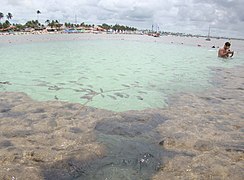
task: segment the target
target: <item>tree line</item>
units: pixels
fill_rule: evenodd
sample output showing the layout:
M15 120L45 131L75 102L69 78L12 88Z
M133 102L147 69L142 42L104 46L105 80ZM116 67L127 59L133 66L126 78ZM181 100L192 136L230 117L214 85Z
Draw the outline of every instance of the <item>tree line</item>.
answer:
M1 11L0 13L0 28L6 28L10 26L11 24L9 20L12 19L13 16L11 12L10 14L10 12L6 14L6 16L7 20L5 22L1 23L1 22L4 17L4 15Z
M1 11L0 14L0 29L5 29L11 26L11 25L15 26L16 30L23 30L26 28L42 29L45 28L45 25L40 23L39 20L39 16L41 13L40 9L36 11L37 15L37 20L34 20L28 21L24 24L11 24L10 21L13 17L12 13L7 13L5 16ZM104 23L101 25L97 25L100 27L106 30L113 29L111 30L120 31L136 31L137 29L137 28L121 25L117 24L113 25L109 25ZM76 28L81 26L84 27L95 27L95 25L93 24L86 24L83 22L79 24L75 23L66 22L63 24L68 28ZM52 28L59 28L64 25L57 20L46 20L45 23L48 26ZM6 15L6 19L7 18L3 23L1 22L2 20Z
M126 26L117 24L113 25L109 25L104 23L104 24L98 26L100 27L107 30L111 29L117 31L136 31L137 29L137 28Z

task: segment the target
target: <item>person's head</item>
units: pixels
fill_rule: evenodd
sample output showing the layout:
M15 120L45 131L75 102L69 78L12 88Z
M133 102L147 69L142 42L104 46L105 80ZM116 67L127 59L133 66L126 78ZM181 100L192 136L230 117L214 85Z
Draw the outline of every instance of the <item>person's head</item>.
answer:
M231 44L228 42L226 42L224 46L224 49L228 50L229 49L230 49Z

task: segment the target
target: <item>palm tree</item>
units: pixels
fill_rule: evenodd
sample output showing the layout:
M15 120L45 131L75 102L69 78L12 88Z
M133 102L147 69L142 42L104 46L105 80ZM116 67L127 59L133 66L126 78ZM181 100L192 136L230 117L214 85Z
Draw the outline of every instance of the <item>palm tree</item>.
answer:
M41 14L40 10L37 10L37 20L39 20L39 14Z
M7 19L9 19L5 21L7 22L5 22L6 27L9 27L11 24L8 20L10 20L11 18L12 20L13 15L10 13L9 12L6 16Z
M6 16L8 20L12 19L13 15L10 13L9 12Z
M46 20L45 22L49 27L50 21L50 20Z
M2 25L3 25L3 28L7 28L10 27L11 24L10 23L7 19Z
M1 20L4 16L4 15L1 11L0 14L0 22Z

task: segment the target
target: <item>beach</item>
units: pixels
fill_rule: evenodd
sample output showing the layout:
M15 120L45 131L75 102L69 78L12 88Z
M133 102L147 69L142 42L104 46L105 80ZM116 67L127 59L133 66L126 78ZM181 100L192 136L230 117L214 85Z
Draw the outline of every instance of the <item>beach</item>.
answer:
M233 179L240 180L244 178L244 144L243 133L244 124L243 120L244 98L243 94L244 88L243 77L244 79L243 63L230 67L211 67L211 76L208 81L212 85L202 91L187 91L171 94L167 99L167 106L160 108L149 108L141 110L129 110L121 112L91 107L85 104L65 102L56 100L40 101L34 100L23 92L0 92L0 179L111 179L152 179L156 180L165 179ZM54 41L108 40L155 42L174 44L178 47L185 46L212 49L212 46L222 47L225 40L221 39L214 39L209 42L201 38L178 37L168 36L157 38L138 35L114 35L94 34L90 35L82 34L64 34L60 35L52 34L38 35L0 36L0 47L22 44L35 43ZM244 47L243 41L232 40L237 57L242 58Z
M137 41L160 42L171 44L176 44L205 47L208 48L212 48L213 45L215 48L223 46L224 42L228 41L232 42L234 50L237 51L243 51L244 47L242 40L222 39L212 38L211 41L206 41L204 37L195 37L175 36L171 35L161 36L160 38L149 36L145 34L144 35L124 34L115 34L97 33L99 34L93 33L75 33L71 34L65 33L53 33L37 34L31 34L10 35L0 35L0 44L13 43L13 44L18 43L39 42L58 41L93 40L107 40L105 39L114 40L120 40Z

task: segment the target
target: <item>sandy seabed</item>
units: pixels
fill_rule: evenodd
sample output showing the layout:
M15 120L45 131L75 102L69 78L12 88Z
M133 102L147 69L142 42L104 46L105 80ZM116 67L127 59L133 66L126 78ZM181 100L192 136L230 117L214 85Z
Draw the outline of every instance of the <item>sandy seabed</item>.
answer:
M0 92L0 179L18 179L22 180L57 179L61 180L78 179L93 180L108 179L151 179L155 180L170 179L229 179L240 180L244 179L244 91L244 66L239 66L232 68L218 68L212 69L213 77L211 81L214 87L208 90L200 93L181 93L169 98L168 107L159 109L150 109L139 111L115 112L83 106L78 104L55 101L38 102L33 100L24 93L10 92ZM0 84L1 87L9 84Z
M243 137L244 132L243 119L244 99L243 66L230 69L219 68L214 70L214 88L198 94L182 94L176 95L169 100L169 107L162 109L152 109L141 111L131 111L119 113L68 103L56 101L38 102L33 100L23 93L0 92L0 179L135 179L244 179L244 144Z

